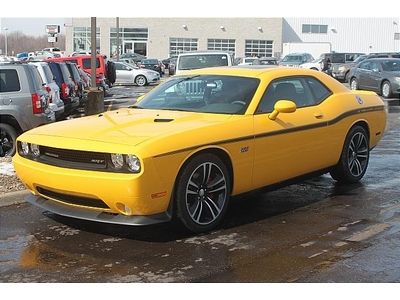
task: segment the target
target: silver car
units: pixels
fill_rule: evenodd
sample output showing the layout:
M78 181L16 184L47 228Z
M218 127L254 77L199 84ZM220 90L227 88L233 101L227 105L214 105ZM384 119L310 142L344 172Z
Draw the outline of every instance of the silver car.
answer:
M38 72L36 67L27 64L13 63L0 63L0 156L12 156L16 150L16 137L23 132L38 126L55 121L55 113L48 108L49 99L48 95L43 88L43 82Z
M64 103L60 97L60 89L57 84L54 80L54 76L50 68L46 62L32 62L28 64L31 64L38 68L37 69L50 96L50 107L55 113L57 119L61 119L64 112Z
M136 84L139 86L143 86L147 85L151 83L157 83L160 79L160 75L158 72L146 69L142 69L134 66L130 64L123 62L114 62L116 70L116 79L115 84Z

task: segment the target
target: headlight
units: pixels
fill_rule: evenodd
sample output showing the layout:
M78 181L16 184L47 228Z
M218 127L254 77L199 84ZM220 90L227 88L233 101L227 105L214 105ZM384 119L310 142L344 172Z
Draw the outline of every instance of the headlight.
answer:
M346 68L343 66L341 66L337 69L340 71L345 71Z
M121 169L123 167L124 163L124 159L122 154L111 154L111 160L113 165L115 169Z
M126 158L126 163L130 171L131 169L131 171L136 173L140 172L141 168L140 160L134 155L127 155Z
M395 81L400 82L400 77L395 77L395 79L394 77Z
M22 154L25 156L29 155L29 144L25 142L22 142L21 145Z
M31 146L30 146L33 156L36 158L40 156L40 153L39 146L35 144L31 144Z

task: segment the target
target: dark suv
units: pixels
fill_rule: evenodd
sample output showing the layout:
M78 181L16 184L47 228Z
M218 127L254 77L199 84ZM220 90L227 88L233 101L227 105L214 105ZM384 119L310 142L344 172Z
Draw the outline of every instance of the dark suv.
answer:
M60 88L60 96L64 103L64 116L67 116L74 110L79 106L79 99L76 92L77 89L66 64L62 62L48 62L50 68L55 78L54 78L57 84Z
M55 114L49 107L49 98L48 94L44 89L43 82L35 66L24 63L0 63L0 157L5 156L11 156L15 153L17 136L23 132L38 126L55 121Z

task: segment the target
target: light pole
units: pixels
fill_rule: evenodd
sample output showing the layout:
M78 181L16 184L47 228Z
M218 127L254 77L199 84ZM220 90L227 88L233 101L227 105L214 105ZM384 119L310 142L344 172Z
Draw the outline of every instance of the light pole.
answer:
M7 33L8 29L9 28L5 27L3 29L5 33L5 56L8 56L8 50L7 37Z

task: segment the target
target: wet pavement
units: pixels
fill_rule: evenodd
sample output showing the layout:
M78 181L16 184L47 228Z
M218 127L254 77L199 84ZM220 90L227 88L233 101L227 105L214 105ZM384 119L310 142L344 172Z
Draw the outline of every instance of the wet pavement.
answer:
M144 227L133 227L102 224L61 217L24 203L0 208L0 282L400 282L400 108L398 100L388 101L388 128L382 141L371 153L369 168L362 182L351 185L338 185L327 174L268 193L254 193L233 199L222 228L207 234L194 235L187 232L180 226L168 223Z

